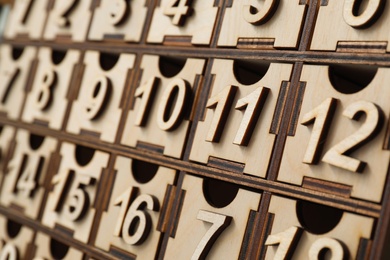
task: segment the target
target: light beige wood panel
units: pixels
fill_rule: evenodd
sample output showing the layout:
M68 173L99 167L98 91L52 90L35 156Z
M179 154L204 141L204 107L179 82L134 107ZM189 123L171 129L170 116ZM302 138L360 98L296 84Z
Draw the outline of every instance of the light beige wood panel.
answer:
M55 40L59 36L63 36L70 37L72 41L79 42L84 41L86 38L90 24L92 13L90 10L92 0L85 0L81 1L77 0L53 0L54 2L53 8L49 11L48 18L43 37L46 40Z
M174 36L181 37L179 36L191 37L191 44L206 45L210 44L218 7L214 6L214 1L206 0L193 1L189 6L189 1L184 0L180 0L177 7L172 6L178 1L166 0L161 0L160 5L155 8L153 15L152 21L147 40L147 42L154 43L161 43L164 41L164 37L169 36Z
M215 77L213 82L211 88L204 118L199 121L196 130L193 145L190 156L190 160L204 163L208 163L210 156L245 164L244 173L261 177L265 176L273 145L275 139L275 135L270 133L271 126L280 89L283 81L288 81L290 77L293 65L285 64L271 63L264 76L255 83L249 85L245 85L238 82L233 70L234 60L218 60L214 61L213 67L211 72ZM236 89L236 94L224 94L227 89L232 87ZM221 99L216 105L211 102L216 97L221 97ZM231 104L222 101L227 100L229 95L232 100ZM227 116L222 115L220 111L223 107ZM227 118L224 126L222 122L224 117Z
M185 192L184 200L176 232L174 238L170 237L165 255L165 259L199 259L193 254L202 252L205 245L211 248L207 255L207 259L238 259L240 250L250 211L257 209L261 195L252 192L239 189L236 195L231 203L223 207L219 208L211 206L204 196L203 179L193 176L185 175L182 188ZM223 232L217 238L213 244L209 236L213 236L218 230ZM231 218L230 224L225 222L227 218ZM219 190L222 193L227 190Z
M0 180L1 182L5 174L3 170L4 170L4 167L7 162L7 156L9 152L10 146L14 136L15 129L12 127L5 125L0 125Z
M59 242L53 239L47 235L43 233L38 233L35 239L35 243L34 244L36 248L35 253L34 260L42 260L57 259L70 260L83 259L83 253L80 251L65 244Z
M15 140L17 144L12 158L8 165L8 170L3 179L3 189L1 190L0 203L6 206L16 205L23 209L23 213L27 216L33 219L37 217L41 204L45 189L43 187L47 172L51 156L55 150L57 142L55 139L48 137L43 137L31 134L24 130L18 130Z
M53 188L50 192L46 205L42 221L43 224L53 228L57 225L61 226L73 232L73 238L85 243L88 241L96 210L95 206L97 202L95 201L98 191L99 183L109 158L108 154L98 151L91 153L83 149L78 150L75 145L67 143L62 143L60 153L62 158L58 172L53 178L51 182Z
M14 49L9 45L1 45L0 50L0 111L6 114L8 118L15 119L19 118L25 93L25 89L31 65L36 53L36 48L32 47L26 47L23 49Z
M205 60L188 58L187 59L184 66L175 76L171 77L164 76L159 69L159 56L144 55L140 67L142 70L142 77L139 85L135 91L134 100L134 104L128 115L124 132L122 138L121 143L128 146L136 147L139 142L142 142L162 147L165 155L179 158L182 154L187 135L189 120L185 114L189 114L188 111L192 111L192 105L195 89L199 88L200 78L202 76ZM173 111L168 117L164 114L173 106ZM170 102L172 96L173 98L177 90L176 102Z
M390 32L389 28L390 24L390 8L389 4L383 4L387 1L379 0L362 1L364 2L359 4L357 0L329 0L327 5L320 6L311 45L311 50L329 50L333 51L337 49L338 42L342 41L361 42L387 42L387 51L390 51L390 46L388 42L390 38ZM361 14L356 15L352 5L360 4Z
M115 181L107 210L103 213L95 245L103 250L108 251L117 248L136 256L139 259L154 259L161 234L157 229L157 225L159 220L160 210L164 207L163 203L168 185L173 185L175 177L175 170L155 165L157 168L143 166L141 162L123 157L117 157L115 165ZM128 236L130 224L136 221L136 215L145 216L145 226L139 225L132 236ZM149 203L148 207L136 207L138 202ZM144 237L137 242L132 238L139 235ZM147 175L146 179L140 175ZM150 197L154 202L150 203ZM153 209L151 204L155 204Z
M3 37L7 20L10 12L11 7L10 5L6 5L4 4L1 9L0 12L0 32L1 38Z
M74 71L74 66L80 61L80 52L75 50L68 50L65 52L58 52L46 47L41 47L38 52L38 65L31 91L28 94L24 111L23 112L22 119L27 122L31 123L37 120L47 123L49 128L61 129L65 115L66 109L69 101L67 98L70 89L75 86L71 86L72 78L77 75L77 71Z
M301 236L293 239L291 243L287 242L285 248L281 247L280 244L268 245L265 259L280 259L284 249L289 249L293 250L292 259L319 259L309 257L309 253L313 253L323 246L333 248L332 259L345 259L336 257L337 253L343 253L346 257L349 252L349 259L356 259L358 249L361 238L370 239L371 234L374 222L374 219L346 212L343 212L341 218L335 227L331 230L322 234L316 234L305 229L301 224L297 215L297 201L272 195L268 213L274 214L273 221L269 236L266 239L271 242L271 236L286 237L291 237L291 231L288 235L288 231L295 227L302 230ZM340 247L341 243L346 246L346 250L341 248L340 252ZM290 244L295 242L297 243L296 247Z
M67 131L75 134L79 134L83 130L91 131L100 134L100 139L109 142L114 142L122 110L120 106L123 94L126 87L127 80L134 64L135 56L131 54L121 54L114 67L108 70L104 70L101 66L99 60L100 56L99 52L93 51L86 51L84 62L86 67L84 73L77 100L73 103L68 124L67 125Z
M127 42L138 42L141 36L148 9L147 0L126 1L124 0L101 0L99 6L94 11L91 26L88 37L89 40L104 40L105 37L109 38L122 39Z
M390 151L383 149L387 122L390 110L390 103L388 102L390 91L387 85L390 76L388 68L379 68L371 82L363 89L355 93L344 94L334 88L329 78L329 66L304 65L300 81L306 82L303 99L295 135L287 138L283 157L278 177L278 181L301 185L305 176L352 186L351 196L380 203L388 169ZM368 142L359 148L352 149L354 144L361 143L365 138ZM357 82L360 71L354 73L352 69L350 73ZM326 116L330 118L327 123L320 124ZM333 108L335 111L332 119L332 112ZM338 163L341 157L342 164ZM341 86L348 84L343 82ZM348 150L355 151L348 153ZM368 164L363 168L364 163ZM310 158L314 158L311 162Z
M15 222L11 224L8 219L3 216L0 216L0 259L26 259L28 251L32 241L34 233L32 230Z
M221 32L218 41L218 46L236 46L239 40L246 40L255 42L262 39L274 39L273 47L280 48L294 48L298 45L301 28L303 23L306 5L302 0L268 0L262 1L240 0L235 0L231 7L226 8L223 20Z
M15 0L8 18L4 34L6 38L13 38L19 35L26 35L33 40L37 40L41 38L43 32L45 20L47 16L46 10L49 0Z

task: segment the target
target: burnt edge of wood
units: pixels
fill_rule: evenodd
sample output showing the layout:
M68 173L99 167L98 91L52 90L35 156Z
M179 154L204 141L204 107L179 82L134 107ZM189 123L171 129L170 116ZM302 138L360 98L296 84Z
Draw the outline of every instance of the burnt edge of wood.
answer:
M110 245L109 252L112 256L118 259L124 259L135 260L137 256L127 251L125 251L119 248L114 246L115 245Z
M106 40L111 41L109 40L116 41L126 41L124 40L125 36L124 34L103 34L103 40Z
M45 120L38 119L34 119L33 122L33 124L39 125L44 127L49 128L49 122Z
M262 244L260 244L260 249L259 256L262 260L263 259L265 258L268 247L266 246L265 245L266 240L271 233L272 228L275 215L272 213L267 213L265 219L263 223L264 227L262 237L263 237ZM288 259L287 257L286 259Z
M192 46L191 40L192 42L192 36L173 36L165 35L163 41L163 45L174 46Z
M164 147L162 146L157 145L149 143L148 143L141 141L137 141L136 148L139 149L146 150L160 154L163 154L164 150Z
M355 41L349 41L351 42L345 41L339 41L337 44L336 51L338 52L342 52L363 53L370 53L385 54L387 50L387 47L388 43L386 42L367 42L361 41L363 42Z
M13 202L12 201L8 207L13 210L21 214L23 214L25 209L25 208L21 206L16 204Z
M295 134L298 123L299 116L303 100L305 90L306 86L306 82L299 82L298 90L295 95L294 98L294 106L291 114L288 131L288 136L294 136Z
M302 187L314 190L332 194L343 197L349 198L351 194L352 190L352 186L342 184L313 178L304 176L302 183Z
M72 230L60 224L56 223L55 222L54 229L55 230L57 230L63 234L72 238L73 238L74 232L74 230Z
M253 210L250 210L249 217L247 223L246 229L244 235L239 256L239 259L250 259L250 254L253 249L254 237L257 233L258 232L253 232L254 230L258 230L259 223L261 222L260 213Z
M179 222L181 213L183 207L185 195L186 195L186 191L184 190L180 190L180 193L178 199L178 203L175 205L176 207L172 213L173 217L173 222L170 227L169 234L169 236L173 238L175 237Z
M282 115L285 104L286 104L287 94L290 84L289 82L283 81L280 88L273 116L269 133L277 135L279 132L282 119Z
M101 134L97 132L85 129L83 129L81 128L79 132L80 136L90 137L93 138L99 139Z
M328 194L314 191L290 184L279 182L272 180L267 180L253 176L236 174L216 168L208 167L204 165L165 156L163 154L153 153L147 151L125 146L122 146L90 138L86 138L82 136L26 123L22 121L17 121L4 117L0 117L0 124L5 124L13 127L17 127L37 134L51 136L62 142L74 143L76 145L80 145L85 146L112 154L120 155L131 158L145 161L162 166L196 175L199 177L207 177L217 179L244 186L249 189L255 189L259 191L266 191L285 196L289 196L297 199L301 199L333 207L352 212L377 218L379 218L382 207L379 203L351 198L335 197Z
M173 204L175 197L176 190L176 186L171 185L167 185L166 191L164 197L160 213L159 218L156 229L161 232L163 233L167 232L168 225L171 218L170 214L172 213Z
M271 194L265 191L262 195L258 211L251 210L248 221L242 246L239 255L239 259L265 259L261 254L263 247L261 247L265 242L267 236L266 236L264 227L266 226L269 204L270 204Z
M275 49L274 46L275 39L273 37L272 39L266 38L255 38L243 37L239 37L237 40L237 42L236 47L239 49L259 49L266 50Z
M244 172L245 164L228 160L222 158L212 157L214 156L209 156L207 164L207 166L224 170L234 172L232 173L243 174Z
M357 260L365 260L369 259L369 254L371 250L372 244L372 240L367 239L363 238L360 238L359 245L358 244L358 249L356 257Z

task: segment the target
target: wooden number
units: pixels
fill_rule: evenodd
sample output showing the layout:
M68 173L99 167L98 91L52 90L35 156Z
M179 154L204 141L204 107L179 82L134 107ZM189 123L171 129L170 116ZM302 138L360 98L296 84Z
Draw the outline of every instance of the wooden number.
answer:
M88 96L89 98L86 102L84 112L85 115L88 120L93 120L99 117L99 116L103 111L109 99L112 88L112 84L110 79L104 76L102 76L97 79L97 81L94 86L90 88L90 92Z
M3 248L0 253L0 260L15 260L19 259L18 252L17 248L13 244L9 243L7 243Z
M26 24L27 20L31 10L32 5L34 1L32 0L20 0L22 1L18 1L19 5L19 7L21 10L21 14L19 22L22 24Z
M302 230L298 227L291 227L284 231L274 235L269 235L265 243L267 246L279 244L278 250L275 252L274 260L290 259L294 250L293 245L297 244L301 234ZM344 249L340 242L335 239L323 237L317 239L311 246L309 250L309 260L316 260L320 259L320 254L322 250L326 248L330 250L332 256L331 260L340 260L344 259Z
M265 245L269 246L278 245L279 245L277 250L274 256L274 260L282 260L291 258L292 252L296 249L292 247L295 243L297 239L298 240L301 232L300 228L295 226L277 234L271 235L268 236Z
M248 145L253 132L269 92L269 88L263 87L259 87L248 95L238 100L235 107L236 110L245 110L242 120L235 137L232 143L243 146ZM217 142L220 140L235 94L237 90L237 86L227 86L215 96L209 99L206 105L206 108L215 109L214 116L209 130L206 137L206 141L213 142Z
M344 19L350 26L358 28L361 27L367 26L377 15L380 10L383 3L383 0L370 0L364 1L368 3L367 4L363 13L357 16L354 14L356 10L363 1L359 0L345 0L343 13Z
M257 8L251 5L243 5L243 10L242 8L244 18L248 23L255 24L260 24L268 20L272 14L274 9L277 4L279 0L263 0L263 5L260 10Z
M57 82L57 75L55 71L51 70L46 73L45 73L43 78L43 82L40 87L37 98L35 102L36 106L41 110L45 110L51 106L54 88L56 86Z
M155 77L149 79L146 83L137 88L135 92L135 97L137 98L141 98L140 109L139 107L138 112L135 121L135 125L139 126L143 126L146 124L148 113L152 104L152 97L153 97L157 87L159 79Z
M128 12L128 4L126 0L114 0L112 4L110 6L110 13L109 11L110 16L109 20L111 24L115 26L120 25L127 16Z
M348 106L342 114L350 119L356 120L359 119L362 114L366 114L366 120L358 131L352 135L346 138L328 150L322 159L322 161L349 171L356 172L360 172L364 170L365 163L361 161L345 155L347 153L356 149L375 136L379 132L381 125L381 109L372 103L367 101L357 101ZM321 145L325 144L326 129L330 128L331 120L336 104L335 100L332 98L328 98L319 106L305 115L301 123L305 125L310 125L315 119L315 121L312 133L303 161L305 163L314 164L321 152Z
M324 156L322 160L323 161L338 167L354 172L361 172L365 164L364 162L358 160L345 155L344 154L348 152L357 148L367 140L373 137L377 132L380 121L381 114L379 108L374 104L370 102L364 101L358 101L350 105L344 110L343 115L350 119L357 120L363 112L366 116L366 120L357 132L341 141L341 142L332 147Z
M30 198L34 196L34 192L37 188L38 180L40 176L44 162L44 158L40 156L38 163L35 167L25 167L27 166L28 156L24 155L21 165L21 174L18 175L20 176L18 179L16 185L16 190L19 192L17 193L22 192L22 195L28 198Z
M79 177L75 180L78 180L78 185L74 186L75 188L70 191L69 195L71 198L68 205L66 212L66 214L70 220L75 221L79 220L85 215L88 210L90 203L90 199L88 194L85 190L84 187L93 184L95 179L89 176L77 176Z
M163 12L165 16L173 16L172 20L172 24L177 25L175 26L183 25L185 18L189 13L190 9L188 5L188 0L170 0L169 4L166 6Z
M186 82L182 79L176 78L169 83L162 96L159 106L157 117L157 123L160 129L167 131L174 129L178 125L187 96L188 91ZM173 101L174 97L175 90L177 90L177 96L175 104L172 110L171 114L168 119L166 118L171 106L169 102Z
M176 78L171 81L164 90L159 103L157 115L157 124L161 130L168 131L173 130L179 123L188 94L188 85L184 79ZM145 126L154 97L158 86L159 78L153 77L148 80L147 82L136 89L135 94L135 98L141 98L140 106L135 120L135 125L141 126ZM175 105L171 105L174 101Z
M236 92L238 87L230 85L226 87L220 92L215 96L209 99L206 105L206 108L215 109L213 119L209 130L207 134L206 141L213 142L218 142L222 133L225 124Z
M57 175L53 177L53 185L59 184L61 191L56 204L55 211L60 212L64 207L65 198L70 197L66 206L65 215L72 221L77 221L83 218L87 212L90 205L90 199L88 194L85 190L85 187L93 184L96 180L92 177L84 175L74 176L76 175L73 171L69 171L65 176L61 176ZM73 185L71 189L70 187L73 182L76 182L76 185Z
M301 123L306 126L314 123L312 132L305 155L304 154L303 162L309 164L313 164L317 163L319 157L321 152L321 147L320 145L324 144L326 138L327 130L331 122L335 108L337 104L337 100L333 98L327 98L323 103L303 116Z
M121 206L121 208L118 221L116 227L115 225L114 234L116 236L121 236L126 243L130 245L137 245L141 244L145 241L148 236L151 229L152 224L152 220L148 212L142 208L144 204L147 210L158 211L159 205L157 199L150 195L144 194L140 195L130 204L131 195L133 189L129 188L121 195L116 199L114 205Z
M198 220L200 220L213 224L210 228L205 234L199 243L196 249L191 258L192 260L205 259L211 248L220 235L231 223L232 217L210 212L203 210L199 210L197 217Z
M344 249L342 245L336 239L328 238L318 238L312 245L309 250L309 259L312 260L316 260L320 259L320 253L323 249L328 248L331 252L331 260L340 260L344 259Z
M70 21L68 17L79 1L80 0L62 0L55 3L59 4L59 7L57 8L58 12L58 17L56 21L57 21L58 26L62 27L66 27L70 26Z
M4 83L6 83L4 89L3 86L0 90L0 93L1 103L4 104L6 103L12 88L16 80L20 74L21 70L18 68L17 68L12 72L6 71L5 70L4 75L8 80L5 80Z
M238 100L235 109L239 110L246 109L237 133L234 139L233 143L239 145L248 145L249 142L254 129L260 114L261 110L270 89L264 87L260 87L247 96Z

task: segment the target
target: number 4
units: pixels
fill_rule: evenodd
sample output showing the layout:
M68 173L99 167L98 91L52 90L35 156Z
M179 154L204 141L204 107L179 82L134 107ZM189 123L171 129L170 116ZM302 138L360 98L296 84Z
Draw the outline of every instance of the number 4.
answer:
M185 17L190 14L189 13L190 9L187 5L188 4L188 0L170 0L169 4L166 6L163 12L165 16L173 16L172 23L177 26L183 25Z

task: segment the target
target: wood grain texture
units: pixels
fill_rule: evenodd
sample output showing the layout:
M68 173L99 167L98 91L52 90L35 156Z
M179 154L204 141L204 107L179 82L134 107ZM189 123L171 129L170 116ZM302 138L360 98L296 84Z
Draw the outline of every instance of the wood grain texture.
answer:
M191 43L195 45L210 45L218 7L214 7L213 1L204 0L194 1L189 7L192 11L187 13L185 11L183 19L185 19L182 24L178 22L176 26L171 14L170 16L165 8L172 6L172 0L161 0L160 5L155 8L151 25L148 35L147 40L148 43L162 43L164 40L164 36L191 36ZM188 3L184 0L179 0L183 3Z
M387 53L390 49L388 27L390 16L388 15L390 8L389 4L383 4L387 1L377 0L365 2L366 7L361 7L362 10L357 16L352 6L358 2L354 0L340 1L336 1L330 0L326 6L320 6L317 20L310 49L315 50L327 50L332 51L336 50L338 42L352 41L358 44L362 43L383 41L387 43ZM328 18L332 16L332 20ZM337 30L332 29L337 28Z
M4 34L5 38L14 38L19 35L27 34L30 39L36 40L41 39L44 27L46 16L46 6L50 0L16 0L13 5L9 16Z
M202 195L202 178L186 175L182 187L186 192L184 203L179 221L178 229L174 238L170 238L166 252L165 257L168 258L176 257L190 259L193 255L201 240L205 239L205 235L212 225L196 218L200 210L206 211L223 216L231 216L232 222L219 236L209 250L207 257L212 258L217 257L222 257L237 258L240 251L241 242L243 238L247 220L249 215L250 209L256 209L260 200L260 195L249 191L240 190L231 204L222 208L217 208L210 205Z
M145 21L148 9L148 5L146 5L146 0L140 1L131 1L131 2L120 0L116 0L113 4L112 0L104 0L99 2L101 3L94 11L94 12L88 36L89 40L101 41L105 39L108 40L114 36L119 37L121 41L132 42L137 42L140 40L143 29L143 25Z
M31 122L0 113L0 123L5 125L0 133L1 161L3 168L15 160L22 148L17 146L13 127L18 131L27 131L59 141L49 166L50 173L43 183L48 190L43 199L45 205L47 194L50 202L62 180L58 175L76 176L76 183L63 193L68 195L54 227L41 222L42 209L36 221L22 212L23 208L15 202L8 206L0 205L0 214L22 223L27 228L40 233L32 236L35 245L27 245L27 258L30 258L42 247L46 252L37 258L62 258L51 255L47 241L51 237L70 246L68 253L77 252L85 259L139 258L149 253L157 258L166 258L172 243L193 244L194 248L188 258L196 251L201 259L208 254L219 258L219 250L227 246L239 255L232 258L260 258L270 253L277 245L262 246L269 236L273 236L275 227L284 225L293 214L284 212L291 206L292 212L297 209L293 205L302 200L329 206L360 219L364 224L355 224L364 229L371 229L375 223L375 230L362 232L366 235L353 235L351 223L362 223L356 220L337 225L331 232L348 235L347 244L340 251L340 238L336 236L314 235L295 222L279 231L282 234L294 224L306 236L317 237L313 243L293 237L293 245L285 247L295 258L309 259L309 251L315 259L325 245L347 256L377 259L387 254L388 204L389 185L377 192L378 200L353 195L356 185L327 177L323 179L316 177L323 173L315 170L315 176L304 175L298 184L276 180L283 156L306 151L301 143L293 147L285 147L303 128L310 131L303 140L310 141L312 123L299 117L310 112L326 98L335 98L337 112L322 131L328 133L327 138L320 138L325 143L332 138L332 143L319 152L316 160L308 160L308 168L315 169L324 163L328 175L328 169L341 168L338 177L352 173L361 177L365 172L362 167L347 167L334 159L345 155L338 148L327 162L321 162L325 154L348 136L348 124L358 129L366 117L364 114L372 114L371 104L362 106L355 94L329 95L326 77L319 77L309 84L309 80L298 82L303 64L328 65L351 64L383 66L379 70L386 70L390 65L389 53L386 53L388 38L376 38L380 34L371 32L373 27L377 33L388 25L383 22L389 15L385 12L375 21L364 14L375 13L379 0L362 1L361 10L351 10L359 1L337 1L344 4L341 12L347 12L347 22L342 14L342 23L362 22L350 26L361 39L336 39L337 47L327 52L323 48L309 51L313 31L329 25L315 20L337 0L249 1L227 0L201 2L208 6L200 19L200 10L191 8L199 5L199 1L171 0L110 1L110 9L106 10L104 0L93 1L85 11L82 22L89 20L95 10L99 39L74 40L78 30L61 29L49 40L39 40L27 32L29 21L37 13L31 13L15 35L2 40L7 46L78 51L82 60L85 52L104 52L110 54L133 55L131 69L110 77L124 77L120 98L114 105L116 112L100 109L99 104L108 100L95 87L98 85L104 94L110 85L97 58L93 62L65 67L72 75L68 84L74 86L65 96L68 103L63 122L58 129L50 126L45 119L37 117ZM292 67L290 73L278 85L279 92L271 97L277 104L272 109L273 118L265 133L258 131L267 101L262 110L259 109L264 99L268 100L275 91L268 90L267 98L262 95L269 86L241 86L233 83L226 84L238 87L223 127L220 119L216 124L221 129L210 139L224 141L224 130L232 131L230 145L241 147L244 151L255 142L259 150L263 148L257 137L273 136L272 146L265 157L256 152L239 156L209 155L209 161L187 160L198 140L194 140L199 122L191 122L195 118L203 123L203 111L207 113L216 108L218 101L206 108L207 101L213 97L207 88L213 89L218 78L234 78L228 67L220 63L217 73L212 73L214 60L237 60L241 62L251 61L251 65L267 61L275 64ZM116 196L116 207L111 199L116 172L114 167L115 157L140 160L176 171L183 171L172 179L167 189L157 184L147 192L141 192L150 183L134 186L141 190L140 196L135 197L126 212L114 220L120 219L121 228L113 220L111 227L121 237L136 213L142 218L133 235L144 234L141 231L153 226L143 217L145 212L160 215L153 223L159 231L150 231L149 238L141 237L131 241L133 250L125 250L113 244L107 250L96 247L95 238L101 239L102 217L113 211L109 207L120 209L126 204L126 197ZM148 110L149 104L145 103L145 113L139 113L145 90L140 88L146 69L139 67L146 56L203 61L202 68L195 66L188 68L186 76L194 74L191 94L195 104L188 108L168 104L183 104L183 82L189 79L164 77L164 88L154 102L150 102L156 109ZM202 199L203 186L186 183L190 177L221 180L240 186L240 191L255 196L256 204L243 212L235 209L241 207L247 196L240 196L233 203L235 212L245 219L237 227L244 235L223 237L236 224L236 216L213 206L209 209L199 207L192 217L193 224L183 224L190 206L209 205ZM347 157L366 163L365 171L373 165L380 172L378 181L385 185L389 158L387 164L376 163L377 154L387 154L389 108L377 118L369 116L371 123L367 125L376 128L377 125L382 130L378 133L365 132L372 139ZM59 152L62 144L81 144L104 153L110 159L98 161L105 166L89 167L89 165L77 167L71 148ZM63 14L54 19L56 26L64 28L81 5L73 5L74 1L52 1L39 14L44 21L50 11L63 8ZM371 82L379 87L364 93L372 104L389 96L384 91L386 76ZM228 29L229 36L240 28L232 45L217 45L226 35L224 32L229 12L236 8L238 14L234 18L238 21ZM38 60L34 60L28 73L23 91L30 92L36 83L35 66ZM246 174L244 160L253 158L256 169L269 174L263 178L255 174ZM124 131L128 114L143 115L131 122L143 136L130 137L134 130ZM73 175L71 167L100 174L98 182L93 184L90 177ZM86 193L88 197L95 197L89 212L94 213L91 221L83 221ZM182 235L185 229L195 228L199 232L198 226L205 229L195 242L191 235ZM349 113L348 117L341 114L356 105L369 113L363 113L359 121L355 120L360 113ZM152 234L160 234L157 242L147 250L138 250L147 243ZM95 68L93 80L84 83L83 69ZM278 197L277 214L267 209L271 198ZM184 138L177 136L178 122L187 124ZM125 27L135 16L140 19L130 30L110 30ZM328 33L338 34L339 23L323 33L327 38L335 40ZM136 145L120 144L122 135L136 140ZM284 167L284 173L295 177L297 169L295 166ZM242 37L249 30L239 26L243 20L248 27L257 29L251 35ZM127 2L134 7L127 18L122 5ZM110 19L98 19L98 10L114 15ZM156 63L148 68L150 75L157 75L160 69ZM339 11L331 13L325 21L334 24ZM157 212L154 192L158 190L161 209ZM172 139L161 141L159 132L171 134ZM318 102L303 112L306 103L318 98ZM159 41L146 40L153 33L159 34ZM242 116L232 124L229 120L234 113ZM0 71L8 66L0 55ZM292 45L277 46L279 40L292 42ZM167 21L169 32L161 29L162 21ZM163 152L170 145L175 157ZM80 224L69 226L62 217ZM7 110L11 113L24 107L21 105ZM349 14L368 10L362 15L354 17ZM82 92L83 85L90 87L88 95ZM205 41L196 43L193 40L201 35ZM233 243L234 247L229 246L231 237L241 241ZM87 240L76 237L82 233L88 234ZM293 255L301 250L306 250L302 257ZM74 121L74 117L83 113L85 116ZM113 129L105 132L104 123ZM368 146L378 139L374 149ZM196 26L207 23L207 29ZM129 41L124 34L134 35ZM360 78L360 73L355 73L352 78ZM87 122L100 122L91 127ZM339 117L348 123L339 124ZM88 231L81 231L93 222ZM185 114L185 120L175 120ZM76 126L76 131L64 131ZM315 78L317 74L304 71ZM9 185L3 181L2 190ZM293 9L302 15L293 15ZM350 243L355 255L351 256ZM181 186L184 177L185 190ZM241 90L248 89L245 94Z
M41 140L40 136L31 136L27 131L19 130L16 135L16 147L12 158L8 165L8 170L3 179L3 187L0 196L0 203L6 206L17 205L23 209L23 214L33 219L37 218L41 206L42 200L45 190L44 182L47 174L49 163L57 144L56 140L50 137L47 137Z
M0 111L6 114L9 118L18 119L22 110L24 101L25 91L31 66L36 54L36 48L32 47L21 48L19 49L14 49L9 45L2 45L0 49L0 100ZM15 53L21 52L20 55L16 54L12 54Z
M54 4L53 3L53 8L49 11L48 18L43 37L46 40L54 40L58 37L64 36L69 37L72 41L76 41L80 42L85 40L88 32L92 15L90 8L92 0L81 1L75 0L66 0L64 1L52 0Z
M173 184L175 176L175 170L170 169L163 167L157 167L154 177L145 183L140 183L138 178L142 178L141 174L147 174L152 176L153 170L149 168L148 172L145 172L148 168L136 168L135 164L142 162L132 160L124 157L117 157L115 165L116 174L114 183L108 208L103 214L95 244L98 247L108 252L111 247L118 248L133 255L137 256L137 259L150 259L154 258L158 249L158 245L161 234L157 229L157 226L162 209L167 206L163 204L166 189L168 185ZM149 215L151 218L146 220L151 226L149 231L141 230L140 225L137 229L137 233L143 231L146 237L144 241L133 245L127 243L123 238L123 229L120 233L116 233L116 227L125 225L123 218L127 216L131 206L138 197L150 194L155 200L158 207L155 211L148 209L138 209L144 212L139 214ZM128 203L122 202L119 206L117 202L121 199L124 193L133 190L126 199L129 199ZM123 222L120 224L121 218Z
M32 123L37 120L45 122L49 127L60 130L64 122L66 110L69 104L68 93L72 91L75 86L71 85L72 80L75 75L74 66L80 62L80 52L75 50L69 50L65 52L60 52L56 53L55 50L47 48L41 48L38 53L38 66L34 77L34 81L31 89L27 96L26 103L23 113L22 119L27 122Z
M134 106L130 109L121 141L122 144L133 147L137 147L137 143L141 142L148 143L159 146L164 148L163 153L168 156L179 158L181 157L187 136L190 120L189 116L194 106L193 100L200 83L198 78L202 75L204 64L204 60L198 59L187 59L182 69L173 76L165 76L159 69L159 56L143 55L140 67L142 70L142 76L139 81L134 97ZM166 129L161 126L161 122L171 124L171 119L175 119L171 126ZM179 88L176 95L177 99L169 101L169 96L175 97L175 93L171 92L176 88ZM169 113L169 108L172 111L176 110L178 114ZM184 100L180 101L179 97L186 94ZM182 87L177 86L178 84Z
M101 54L91 51L86 53L84 63L86 66L77 99L73 104L71 109L69 121L67 127L67 131L78 134L83 130L91 131L100 135L99 139L110 142L114 142L121 114L120 102L123 94L126 87L125 83L129 72L133 67L135 56L131 54L124 54L120 55L118 60L113 67L108 70L104 70L100 65L99 59ZM102 88L105 84L106 89Z
M206 110L205 115L198 123L190 156L190 160L206 164L211 156L240 163L245 164L244 173L264 178L266 174L267 166L275 139L275 135L269 133L274 111L278 97L279 90L283 81L290 78L292 66L288 64L271 63L265 75L256 82L248 85L243 84L238 81L233 71L233 60L215 60L213 65L212 74L216 74L209 95L209 101L220 94L226 86L236 86L237 92L232 98L231 104L226 106L227 113L224 126L221 125L220 140L207 138L213 123L218 123L217 112L219 103L215 109L210 108ZM268 94L260 103L261 109L257 109L257 113L247 117L254 117L257 122L249 127L253 132L248 145L239 145L233 143L237 135L241 131L245 132L248 125L245 121L245 114L248 110L244 111L236 110L235 108L239 100L246 97L259 88L265 88L269 89ZM255 100L261 98L259 94Z
M342 244L345 245L344 255L349 255L351 259L355 259L360 241L360 238L369 238L373 227L373 219L345 212L343 214L340 220L332 230L322 234L316 234L305 229L300 222L297 216L297 210L296 201L289 199L276 196L272 196L270 205L269 212L275 215L271 231L271 236L268 236L268 239L272 240L272 236L281 232L286 236L288 231L293 227L303 228L302 236L298 238L297 245L292 255L292 259L308 259L320 248L325 245L329 246L327 240L338 241L334 247L338 252ZM275 245L268 245L267 250L266 259L275 259L280 250L286 250ZM336 243L330 242L331 245Z
M389 152L382 149L385 135L385 127L378 129L373 136L365 144L351 153L347 153L348 158L355 159L367 164L365 168L359 173L347 170L347 166L334 165L324 162L324 156L328 151L363 127L365 116L359 121L350 119L342 114L348 107L361 101L373 103L386 115L390 108L387 99L386 89L382 88L382 82L386 82L389 75L386 68L379 68L371 82L363 89L351 94L344 94L336 90L332 85L328 74L329 66L318 66L304 65L301 80L306 82L306 86L297 130L295 136L287 138L285 152L277 180L300 185L304 176L326 180L352 186L351 196L373 201L380 202L389 163ZM304 116L328 98L338 98L337 107L332 122L328 129L328 137L323 142L323 148L320 153L319 161L311 164L304 163L304 153L308 150L309 139L316 127L302 125ZM384 116L377 123L386 125L388 119ZM321 86L321 95L317 90ZM376 93L382 93L379 97Z
M95 212L94 206L96 195L99 191L97 189L104 168L107 164L109 155L99 151L95 151L91 161L84 166L78 164L75 157L76 149L75 145L67 143L63 143L61 147L61 154L62 160L57 174L52 178L52 190L50 191L42 221L46 225L53 228L57 225L63 226L73 232L73 237L78 240L87 243ZM81 207L86 211L74 216ZM67 180L69 175L74 172L74 179ZM82 207L75 203L75 198L77 203L83 203ZM84 181L86 178L90 183ZM81 192L85 195L80 195ZM84 202L81 198L84 197ZM79 154L77 156L84 156Z
M306 8L305 4L300 4L299 0L288 1L278 0L257 1L258 3L254 3L255 1L244 0L242 1L233 1L233 6L226 8L223 20L222 27L218 42L218 46L228 46L232 47L237 45L240 40L249 40L253 41L267 39L273 39L272 46L276 48L297 48L298 46L300 33ZM268 44L259 44L262 49Z

